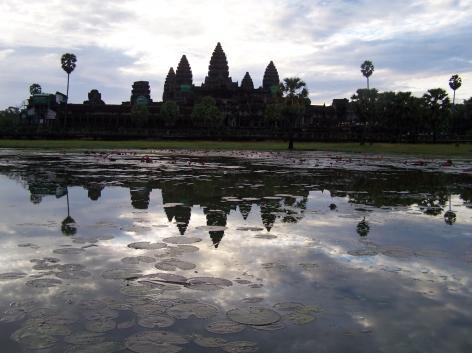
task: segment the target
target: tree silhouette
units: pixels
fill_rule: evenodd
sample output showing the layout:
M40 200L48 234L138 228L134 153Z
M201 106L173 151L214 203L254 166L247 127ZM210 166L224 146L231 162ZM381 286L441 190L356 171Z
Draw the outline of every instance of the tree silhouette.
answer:
M310 104L310 101L308 97L308 91L306 87L306 83L298 77L292 77L290 78L285 78L280 85L280 90L284 98L284 102L285 102L283 111L289 126L289 144L288 149L293 150L293 130L296 119L297 121L305 112L306 106Z
M369 78L373 73L375 68L372 62L368 60L367 60L363 62L361 66L361 71L364 77L365 76L367 80L367 89L370 89L369 82Z
M33 83L29 88L30 94L33 95L37 94L41 94L42 90L41 86L39 84L35 83Z
M62 55L61 60L61 64L62 68L67 74L67 88L66 95L67 97L65 110L64 127L66 127L67 121L67 107L69 99L69 87L70 75L74 70L76 66L77 59L75 55L70 53L66 53Z
M456 90L460 88L462 84L462 80L460 76L456 74L450 78L449 83L450 88L453 90L453 105L455 105L455 100Z
M423 96L424 102L429 111L428 118L428 122L432 131L433 135L433 142L436 142L438 133L442 125L445 121L449 112L450 102L448 95L446 91L440 88L428 90Z

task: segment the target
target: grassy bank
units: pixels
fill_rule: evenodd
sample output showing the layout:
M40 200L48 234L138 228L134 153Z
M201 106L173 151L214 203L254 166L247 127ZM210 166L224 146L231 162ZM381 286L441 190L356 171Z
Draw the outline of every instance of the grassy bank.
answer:
M183 149L206 150L244 150L267 151L283 151L287 149L287 143L282 141L239 142L225 141L153 141L141 140L119 141L73 140L14 140L0 139L0 148L25 148L48 149ZM472 144L462 144L458 146L452 144L396 144L380 143L360 145L359 143L339 143L303 142L295 143L295 150L302 150L344 152L386 154L394 154L428 156L459 157L472 157Z

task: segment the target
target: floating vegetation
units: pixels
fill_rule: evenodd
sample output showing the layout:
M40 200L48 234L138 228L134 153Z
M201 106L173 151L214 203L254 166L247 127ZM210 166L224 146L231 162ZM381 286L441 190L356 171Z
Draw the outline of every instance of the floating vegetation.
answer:
M146 332L141 332L128 337L125 342L125 346L131 351L137 353L176 353L183 349L179 345L184 345L188 343L188 341L185 337L173 332L163 331L144 331Z
M237 333L243 331L245 328L245 326L236 322L227 320L222 320L224 321L219 321L213 322L207 325L206 328L207 331L218 334L226 334Z
M127 245L130 248L141 250L153 250L162 249L167 247L167 244L163 243L140 242L135 242Z
M242 231L262 231L265 229L258 227L239 227L235 230Z
M378 255L378 251L376 249L372 248L363 248L365 249L350 250L346 253L352 256L360 257L365 256L374 256Z
M132 279L139 278L141 275L141 271L138 270L134 268L115 268L117 269L113 269L107 270L102 273L102 277L106 279Z
M80 345L69 347L64 353L112 353L121 351L126 348L122 343L111 341L107 341L109 342L104 342L94 343L90 345Z
M114 319L118 317L119 313L116 311L106 307L99 310L90 311L86 311L82 312L83 317L87 320L93 321L98 320L105 320Z
M319 265L315 263L303 263L299 264L302 269L307 271L311 271L319 269Z
M46 288L55 287L62 284L62 281L57 279L47 278L38 278L40 279L35 279L27 281L25 284L26 286L36 288Z
M244 298L242 301L242 302L247 303L258 303L264 301L264 298L260 297L247 297L249 298Z
M138 319L138 324L143 327L148 328L166 328L171 326L175 323L175 319L168 316L163 315L151 314L152 315L147 315L144 317Z
M283 329L286 327L284 323L280 321L272 324L261 326L250 326L254 329L264 331L274 331Z
M197 243L201 241L203 239L195 237L175 236L176 237L172 237L164 238L163 241L167 243L174 244L183 245Z
M305 306L303 304L295 302L285 302L281 303L278 303L273 306L274 308L275 309L279 311L294 311L300 309L301 309Z
M40 248L41 247L37 245L32 243L20 243L16 246L23 248L29 248L34 249L36 250Z
M68 248L61 248L53 250L53 253L57 254L66 255L75 255L80 254L85 250L81 248L66 247Z
M0 273L0 281L14 280L23 278L28 275L27 274L23 272L11 272L7 273Z
M25 318L26 314L24 310L20 308L13 307L6 310L2 313L0 315L0 322L6 323L10 323L18 321L20 321Z
M177 259L173 258L169 259L167 259L156 264L155 263L155 268L165 271L176 271L177 269L184 270L190 270L195 268L196 266L195 264Z
M217 314L219 310L214 306L209 304L203 303L185 303L183 304L178 304L168 309L167 310L167 314L177 319L187 319L193 316L200 319L207 319Z
M114 330L116 327L116 323L114 320L108 319L100 319L98 320L88 321L85 325L86 329L93 332L102 333Z
M143 278L152 278L157 277L165 281L181 283L187 283L187 278L181 275L174 274L170 273L154 273L152 274L143 276Z
M276 235L270 234L257 234L253 237L259 239L261 239L270 240L278 238Z
M257 351L258 349L257 343L248 341L236 341L234 342L230 342L225 344L222 348L225 352L232 353L252 353Z
M227 312L227 317L232 320L238 323L248 325L255 326L259 326L272 324L279 321L281 318L280 314L279 314L273 310L261 307L250 307L248 308L239 308L233 309Z
M232 286L232 282L228 280L222 278L210 277L192 277L187 282L187 288L195 290L204 291L211 291L223 289L225 287Z
M125 285L127 286L123 286L120 290L121 293L127 296L144 296L150 294L150 288L142 285Z
M102 342L105 340L105 336L103 336L103 333L99 333L83 331L81 332L76 332L64 337L64 341L71 344L78 345L91 345L97 343Z
M407 258L411 257L415 255L415 252L411 249L399 246L385 246L381 247L380 252L384 255L388 257L399 258Z
M206 231L219 232L227 230L227 227L223 226L200 226L195 228L199 230Z
M278 270L283 270L287 269L287 265L279 263L264 263L260 266L262 266L262 268L269 270L273 269Z
M293 323L297 325L302 325L307 324L311 322L315 319L315 317L311 315L302 313L296 311L285 316L286 319Z
M131 265L136 265L142 263L153 263L157 260L155 258L147 256L136 256L134 257L126 257L121 259L121 262Z
M199 335L195 335L193 339L194 343L198 345L199 346L206 348L218 348L224 346L227 342L227 341L221 338L217 337L208 337Z

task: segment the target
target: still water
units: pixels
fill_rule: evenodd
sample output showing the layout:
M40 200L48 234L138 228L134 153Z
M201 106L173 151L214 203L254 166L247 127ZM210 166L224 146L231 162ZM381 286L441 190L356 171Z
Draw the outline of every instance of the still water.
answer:
M450 165L441 161L309 153L260 153L136 152L40 152L0 150L0 352L72 353L275 352L472 352L472 177L470 160L459 160Z

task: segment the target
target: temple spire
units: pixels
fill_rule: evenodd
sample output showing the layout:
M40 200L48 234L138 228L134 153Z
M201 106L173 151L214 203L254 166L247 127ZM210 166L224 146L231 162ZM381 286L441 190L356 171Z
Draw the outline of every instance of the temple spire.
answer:
M220 42L218 42L215 48L210 61L208 76L211 79L217 79L224 80L229 77L229 68L226 56L224 52Z
M248 71L246 73L241 83L241 88L246 91L250 91L254 90L254 86L253 81Z
M232 87L232 82L229 76L229 68L226 55L222 47L220 42L218 42L214 50L210 61L208 75L205 79L205 85L209 88Z
M190 65L185 55L183 55L178 65L176 73L176 81L179 88L183 85L189 85L191 86L193 82L193 77Z
M280 82L279 75L277 70L273 62L274 61L270 61L265 71L263 79L263 89L266 91L270 91L272 90L274 86L279 86Z
M163 99L163 101L166 101L175 99L175 95L177 87L176 76L173 67L171 67L166 78L164 86Z

